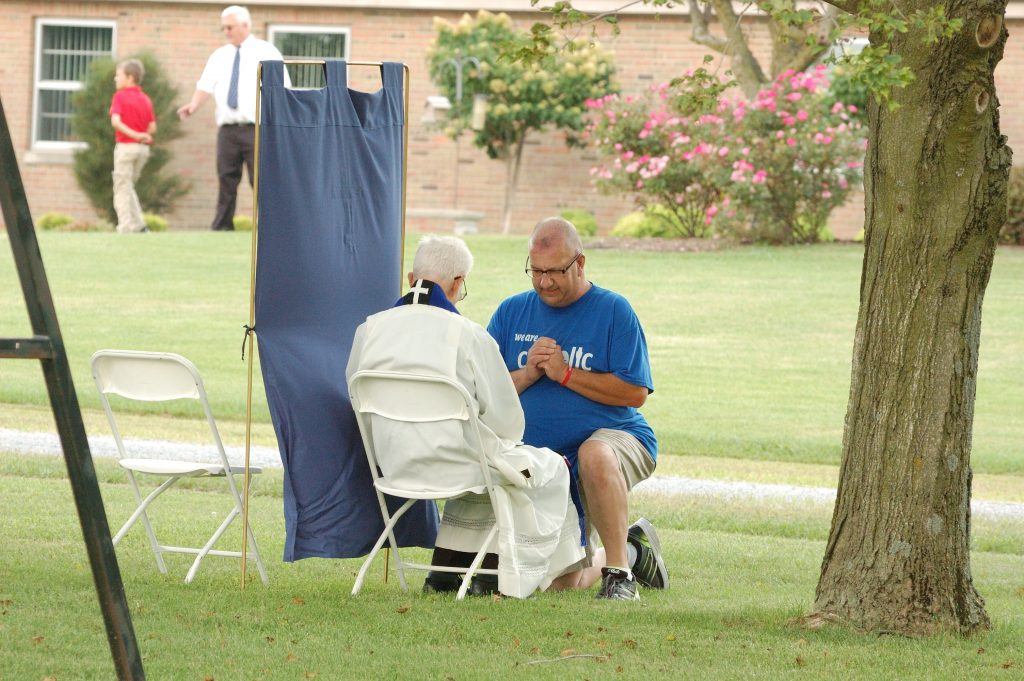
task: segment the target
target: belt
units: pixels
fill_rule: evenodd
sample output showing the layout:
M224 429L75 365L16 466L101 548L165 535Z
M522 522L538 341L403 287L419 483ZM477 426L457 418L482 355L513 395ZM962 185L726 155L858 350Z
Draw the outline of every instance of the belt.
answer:
M247 122L245 123L226 123L222 124L222 127L251 127L255 125L255 123Z

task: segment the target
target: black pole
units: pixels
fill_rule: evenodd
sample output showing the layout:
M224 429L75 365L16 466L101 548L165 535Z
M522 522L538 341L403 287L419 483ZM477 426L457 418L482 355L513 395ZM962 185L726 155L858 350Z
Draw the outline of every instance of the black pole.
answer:
M143 680L145 676L104 509L98 483L74 386L51 295L3 107L0 100L0 201L34 336L22 339L0 339L0 358L38 359L41 363L79 517L118 678L124 680Z

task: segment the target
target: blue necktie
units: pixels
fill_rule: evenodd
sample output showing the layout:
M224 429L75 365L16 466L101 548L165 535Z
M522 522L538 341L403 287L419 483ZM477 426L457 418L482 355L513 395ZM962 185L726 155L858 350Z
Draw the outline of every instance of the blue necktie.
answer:
M228 107L234 110L238 109L238 91L240 63L240 46L236 48L236 52L233 63L227 98Z

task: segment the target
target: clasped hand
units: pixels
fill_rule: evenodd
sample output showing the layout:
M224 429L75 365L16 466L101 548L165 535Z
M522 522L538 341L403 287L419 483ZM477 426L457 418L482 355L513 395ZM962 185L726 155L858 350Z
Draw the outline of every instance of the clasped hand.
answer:
M540 337L532 346L528 352L527 357L526 368L530 373L531 379L536 380L543 375L557 382L561 382L568 368L565 357L559 344L553 339L546 337Z

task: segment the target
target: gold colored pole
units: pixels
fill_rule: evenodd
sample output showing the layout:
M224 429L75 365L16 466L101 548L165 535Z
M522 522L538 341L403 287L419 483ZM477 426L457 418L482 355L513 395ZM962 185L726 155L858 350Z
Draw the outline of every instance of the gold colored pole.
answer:
M250 306L246 340L249 352L247 384L244 471L243 523L243 533L241 555L241 587L244 591L246 583L248 533L249 527L248 513L249 505L249 490L251 478L250 463L252 410L253 363L255 336L254 330L255 320L255 293L257 250L260 138L260 109L262 74L263 67L260 62L257 71L255 140L253 171L253 210L251 248Z

